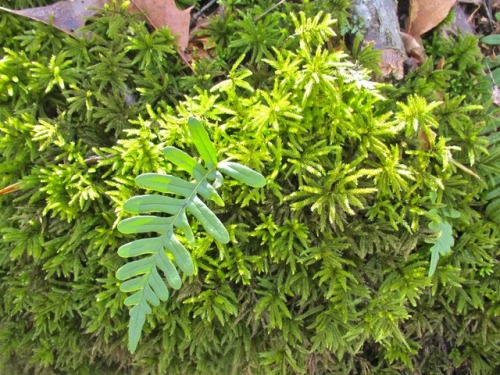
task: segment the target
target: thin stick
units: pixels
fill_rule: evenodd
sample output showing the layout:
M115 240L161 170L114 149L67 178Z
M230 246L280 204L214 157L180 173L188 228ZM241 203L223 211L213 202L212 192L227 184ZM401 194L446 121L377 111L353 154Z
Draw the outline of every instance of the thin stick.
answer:
M263 13L255 18L254 21L255 22L259 21L261 19L266 15L276 8L277 7L286 1L287 0L280 0L280 1L271 7Z
M87 166L91 165L96 164L99 160L108 159L114 156L114 154L108 154L103 157L96 155L89 156L89 157L84 160L84 161Z
M195 25L198 18L203 15L203 13L209 9L212 5L218 1L219 0L211 0L197 12L192 16L191 23L191 27L193 27Z
M490 27L494 28L494 22L492 9L490 0L485 0L484 3L487 15L488 18L490 23Z

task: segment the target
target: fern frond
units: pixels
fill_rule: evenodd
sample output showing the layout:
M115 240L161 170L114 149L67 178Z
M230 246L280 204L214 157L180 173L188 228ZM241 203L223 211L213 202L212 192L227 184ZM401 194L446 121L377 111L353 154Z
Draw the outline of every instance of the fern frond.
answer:
M243 183L253 187L263 187L266 182L263 176L249 168L234 162L226 161L217 162L216 150L202 124L194 118L189 118L188 125L193 142L201 157L204 166L182 150L169 146L163 150L165 157L177 167L187 172L194 178L191 182L172 175L153 173L142 174L135 179L137 185L143 188L172 195L145 194L128 199L123 206L124 210L137 216L121 221L118 226L119 231L126 234L157 233L156 237L135 240L120 247L117 254L124 258L143 257L125 264L117 271L116 276L121 282L120 291L134 293L125 300L125 305L132 306L130 310L129 335L128 347L132 353L136 350L147 314L152 312L150 305L157 306L169 298L168 286L178 290L182 284L181 278L169 255L171 255L177 266L185 275L194 274L194 267L190 254L176 236L175 231L183 232L189 243L193 245L195 238L186 214L190 213L200 222L208 234L221 243L228 243L229 235L223 224L201 198L212 201L221 206L225 204L215 189L221 186L223 180L221 172ZM168 214L168 216L149 215L152 213ZM166 278L166 282L160 274L160 270Z

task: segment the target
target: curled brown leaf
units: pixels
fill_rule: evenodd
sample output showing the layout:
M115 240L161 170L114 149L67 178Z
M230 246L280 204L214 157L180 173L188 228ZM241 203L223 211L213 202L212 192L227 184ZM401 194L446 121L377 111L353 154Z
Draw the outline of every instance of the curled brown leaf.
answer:
M409 22L407 26L407 33L416 37L418 37L440 24L448 15L451 9L455 4L457 0L441 0L437 1L433 0L410 0L410 13Z

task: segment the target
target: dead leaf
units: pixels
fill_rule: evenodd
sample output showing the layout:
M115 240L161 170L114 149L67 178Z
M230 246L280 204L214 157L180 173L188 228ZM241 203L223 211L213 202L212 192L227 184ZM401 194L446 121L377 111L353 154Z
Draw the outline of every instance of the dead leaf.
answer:
M186 59L187 57L189 63L191 64L195 61L202 59L205 59L212 58L212 56L209 51L203 48L203 45L201 45L195 42L191 41L190 40L188 47L188 53L186 53Z
M417 37L439 25L449 13L451 9L456 2L456 0L441 0L437 1L433 0L410 0L410 13L409 22L407 26L407 33Z
M418 138L419 138L420 143L420 147L425 150L430 150L432 145L435 143L436 135L436 133L430 129L420 129Z
M150 24L157 29L166 27L167 25L169 27L173 35L177 36L177 41L180 47L181 55L188 46L189 39L190 19L191 18L190 14L192 7L183 10L179 10L176 5L175 0L131 0L131 3L135 5L141 12L144 12L147 19Z
M443 56L438 62L436 66L436 70L442 70L444 67L444 65L446 61L445 57Z
M19 15L51 25L69 34L74 34L76 30L84 26L87 18L95 14L97 9L102 7L110 1L108 0L65 0L53 4L49 6L14 10L2 7L0 9L15 14ZM190 12L192 7L184 10L180 10L176 7L175 0L133 0L128 9L130 13L143 12L151 25L157 29L166 27L170 28L173 35L177 36L177 41L180 47L180 54L182 59L189 65L184 52L188 45L189 38L190 18Z
M58 2L48 6L23 9L21 10L14 10L2 7L0 9L7 12L23 16L55 27L68 34L73 34L78 29L85 25L86 18L90 17L97 12L91 8L102 8L109 0L67 0Z
M191 29L189 42L187 50L186 55L187 60L191 63L196 60L214 57L215 53L216 44L213 39L206 35L205 29L210 23L209 18L198 18L195 25Z
M2 189L0 189L0 195L4 195L12 192L17 191L21 188L21 182L17 182Z
M188 51L192 51L196 48L201 56L206 57L210 56L210 52L211 52L215 49L216 45L215 43L210 37L206 36L201 37L199 36L195 36L190 38Z
M405 51L409 57L413 57L421 66L423 64L427 57L423 46L420 41L420 38L416 38L409 34L401 32L402 39L405 49Z

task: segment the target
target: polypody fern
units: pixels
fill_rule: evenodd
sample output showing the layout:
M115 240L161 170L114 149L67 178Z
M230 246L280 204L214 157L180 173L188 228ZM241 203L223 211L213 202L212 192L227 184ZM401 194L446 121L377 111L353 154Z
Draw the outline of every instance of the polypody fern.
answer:
M168 300L169 294L167 285L174 289L181 288L181 277L168 255L172 255L177 266L187 275L192 275L194 271L192 260L187 250L176 237L174 229L182 231L189 243L194 243L194 236L186 215L187 210L197 218L207 232L219 242L225 243L229 242L229 235L223 224L201 199L210 200L221 206L225 204L215 189L221 186L223 180L221 172L241 182L253 187L263 187L266 182L262 175L240 164L228 161L217 162L216 150L202 124L194 118L189 118L188 125L193 142L201 157L204 166L186 153L175 147L169 146L164 149L165 157L179 168L185 170L194 178L191 182L172 175L153 173L142 174L136 178L136 183L141 187L173 195L169 196L150 194L133 197L127 200L124 205L124 210L137 216L121 221L118 226L118 230L123 233L155 233L159 236L138 239L119 247L118 254L122 257L127 258L143 256L124 265L116 273L117 278L124 281L119 288L124 292L134 292L124 302L130 307L129 336L128 348L132 353L136 350L147 314L152 312L150 305L158 306L160 302ZM149 213L163 213L171 216L143 215ZM159 270L165 275L166 281L161 277Z

